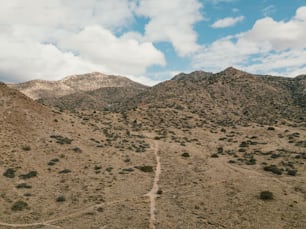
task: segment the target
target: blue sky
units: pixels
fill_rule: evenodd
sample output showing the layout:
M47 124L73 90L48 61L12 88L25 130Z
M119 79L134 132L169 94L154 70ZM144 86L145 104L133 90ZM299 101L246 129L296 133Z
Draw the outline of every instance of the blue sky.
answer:
M198 70L217 72L231 66L253 73L279 75L292 77L301 74L306 74L306 4L304 0L198 0L86 0L55 0L51 1L31 0L24 1L12 0L1 3L0 16L0 81L11 82L19 82L35 79L57 80L69 75L98 71L107 74L125 75L136 81L151 85L172 78L176 73Z

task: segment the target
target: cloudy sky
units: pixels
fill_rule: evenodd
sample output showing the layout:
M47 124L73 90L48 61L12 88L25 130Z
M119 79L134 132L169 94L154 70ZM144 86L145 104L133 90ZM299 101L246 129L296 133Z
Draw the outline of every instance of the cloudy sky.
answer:
M0 81L9 82L18 82L34 79L57 80L69 75L98 71L108 74L116 74L128 76L132 79L150 85L170 78L177 73L198 70L217 72L231 66L253 73L292 76L306 73L306 7L305 0L194 0L100 0L0 0Z

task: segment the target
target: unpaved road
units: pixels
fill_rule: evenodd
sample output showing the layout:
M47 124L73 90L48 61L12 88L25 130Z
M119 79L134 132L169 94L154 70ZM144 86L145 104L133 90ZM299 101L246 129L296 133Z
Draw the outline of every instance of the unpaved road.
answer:
M158 192L159 188L158 183L161 172L161 168L160 157L158 154L159 149L158 148L158 144L155 140L154 145L154 152L156 160L156 164L155 175L153 184L152 188L149 193L146 194L146 196L148 196L150 200L150 217L149 228L151 229L155 229L156 217L156 199L158 195Z

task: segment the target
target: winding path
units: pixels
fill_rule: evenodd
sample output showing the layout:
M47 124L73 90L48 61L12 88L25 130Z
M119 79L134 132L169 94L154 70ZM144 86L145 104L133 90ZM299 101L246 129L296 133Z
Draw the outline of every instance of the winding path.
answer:
M146 194L146 196L148 196L150 200L150 215L149 228L151 229L155 229L156 217L156 199L158 195L159 186L158 185L159 177L161 173L161 169L160 156L158 155L158 151L159 151L157 142L155 140L154 145L154 152L156 160L156 164L155 175L153 184L152 188L149 193Z

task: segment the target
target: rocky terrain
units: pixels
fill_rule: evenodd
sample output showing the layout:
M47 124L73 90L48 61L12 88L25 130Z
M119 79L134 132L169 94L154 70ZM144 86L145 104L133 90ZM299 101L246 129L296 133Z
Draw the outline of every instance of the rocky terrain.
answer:
M0 194L0 228L196 228L287 228L306 228L306 123L305 76L291 78L253 75L233 68L229 68L217 74L198 71L190 74L179 74L172 79L150 88L144 88L131 94L126 87L117 90L114 86L87 90L84 97L79 94L54 97L39 101L47 105L42 105L4 84L0 84L0 142Z
M35 100L39 99L56 98L76 93L79 94L86 94L86 92L91 91L102 88L126 88L130 88L141 89L146 88L145 86L130 80L126 77L118 76L107 75L97 72L87 74L70 76L58 81L34 80L17 84L10 84L9 86L20 91L29 97Z

